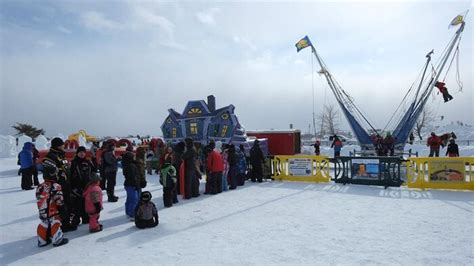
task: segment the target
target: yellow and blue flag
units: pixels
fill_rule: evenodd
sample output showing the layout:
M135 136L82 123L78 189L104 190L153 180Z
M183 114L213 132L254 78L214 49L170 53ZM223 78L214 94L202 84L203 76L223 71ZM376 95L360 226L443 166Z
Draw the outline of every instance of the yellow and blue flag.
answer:
M307 47L312 46L312 45L311 41L310 41L308 36L306 36L303 38L295 44L296 48L297 48L297 52L298 52L303 49Z
M462 23L463 21L464 23L464 19L463 15L458 15L451 21L450 26L455 26Z

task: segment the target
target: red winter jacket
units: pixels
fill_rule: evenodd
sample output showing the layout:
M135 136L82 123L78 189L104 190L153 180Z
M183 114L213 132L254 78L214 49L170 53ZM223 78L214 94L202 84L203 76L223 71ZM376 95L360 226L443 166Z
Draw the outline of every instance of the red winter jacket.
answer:
M435 86L438 88L441 93L445 93L447 90L446 86L445 88L445 83L441 82L436 82Z
M427 141L427 145L431 147L432 148L439 148L441 145L442 141L440 137L436 136L432 136L430 137L429 137Z
M210 173L221 172L225 171L224 170L224 164L223 160L222 155L214 150L208 154L207 161L207 168Z

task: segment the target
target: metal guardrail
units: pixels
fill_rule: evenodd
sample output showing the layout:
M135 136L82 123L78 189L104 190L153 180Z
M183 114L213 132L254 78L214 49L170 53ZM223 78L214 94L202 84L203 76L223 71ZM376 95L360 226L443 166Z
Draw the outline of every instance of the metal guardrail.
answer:
M333 180L337 183L348 184L378 185L386 188L390 186L399 187L403 182L401 179L401 171L402 159L398 157L376 157L369 156L365 157L338 157L333 159L334 165L334 175Z

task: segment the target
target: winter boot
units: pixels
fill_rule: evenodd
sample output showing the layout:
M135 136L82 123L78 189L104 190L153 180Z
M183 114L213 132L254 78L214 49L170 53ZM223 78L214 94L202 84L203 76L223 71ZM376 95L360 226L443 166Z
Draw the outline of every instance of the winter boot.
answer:
M52 242L50 239L47 239L45 243L41 243L38 239L38 245L37 243L38 247L44 247L48 245Z
M108 198L108 202L117 202L118 201L118 197L114 195L109 195Z
M68 243L68 239L66 238L64 238L59 242L52 245L56 247L67 244Z

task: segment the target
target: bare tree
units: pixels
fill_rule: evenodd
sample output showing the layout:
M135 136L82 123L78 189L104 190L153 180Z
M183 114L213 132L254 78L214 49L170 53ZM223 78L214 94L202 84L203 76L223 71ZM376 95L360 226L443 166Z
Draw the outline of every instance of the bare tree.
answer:
M16 136L17 135L21 135L23 134L28 136L34 139L40 135L44 135L45 133L45 131L43 129L39 128L37 128L27 123L18 123L17 121L16 125L12 126L17 132Z
M417 121L415 127L415 129L420 140L422 140L423 139L421 133L424 127L425 128L429 127L436 119L434 118L436 117L434 112L430 109L429 108L425 108L420 116Z
M332 134L336 134L338 130L339 124L339 113L337 108L333 105L325 105L322 112L318 117L319 122L320 120L321 130L322 130L321 134L328 133Z

